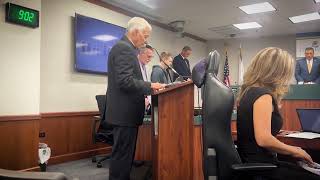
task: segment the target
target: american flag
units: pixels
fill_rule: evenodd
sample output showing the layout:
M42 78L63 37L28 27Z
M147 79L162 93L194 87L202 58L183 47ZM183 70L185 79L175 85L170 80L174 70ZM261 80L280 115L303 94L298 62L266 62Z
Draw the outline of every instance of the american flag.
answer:
M224 66L224 83L229 87L230 87L230 83L229 68L228 60L227 51L226 53L226 58Z

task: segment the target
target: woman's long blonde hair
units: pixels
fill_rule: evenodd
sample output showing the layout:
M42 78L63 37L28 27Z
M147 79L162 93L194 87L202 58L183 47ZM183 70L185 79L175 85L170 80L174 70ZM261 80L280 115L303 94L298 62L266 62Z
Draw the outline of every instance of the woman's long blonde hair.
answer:
M269 47L259 51L253 59L246 72L244 75L244 81L241 87L238 98L239 103L241 99L251 87L264 87L271 91L272 95L276 100L278 104L284 95L288 92L289 88L289 83L293 75L294 65L294 60L290 54L286 51L279 48L273 47Z

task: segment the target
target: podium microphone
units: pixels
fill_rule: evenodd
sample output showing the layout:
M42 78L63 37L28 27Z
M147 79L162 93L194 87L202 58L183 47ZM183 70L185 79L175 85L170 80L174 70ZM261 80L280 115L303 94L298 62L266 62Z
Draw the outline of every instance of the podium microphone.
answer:
M162 59L160 55L157 50L158 49L153 48L151 45L147 44L146 43L146 48L150 48L154 50L155 50L155 51L158 56L160 60L161 61L170 69L177 75L179 76L177 79L181 78L183 81L183 76L180 75L175 69L170 66L164 61Z

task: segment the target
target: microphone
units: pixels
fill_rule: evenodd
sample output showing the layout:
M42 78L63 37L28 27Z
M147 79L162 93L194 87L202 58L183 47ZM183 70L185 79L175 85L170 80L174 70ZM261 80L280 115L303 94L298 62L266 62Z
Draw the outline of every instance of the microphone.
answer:
M153 48L151 45L147 44L146 43L146 48L149 48L155 50L155 51L158 56L160 60L161 61L170 69L177 75L180 76L176 79L179 79L180 82L182 78L182 82L184 80L183 77L183 76L180 75L175 69L170 66L164 61L162 59L160 55L157 50L158 49Z

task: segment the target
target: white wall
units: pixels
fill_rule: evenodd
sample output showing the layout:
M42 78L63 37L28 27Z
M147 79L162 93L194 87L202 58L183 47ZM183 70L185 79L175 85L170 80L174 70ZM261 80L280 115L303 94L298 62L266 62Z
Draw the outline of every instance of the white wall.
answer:
M72 17L77 13L98 19L125 27L130 17L126 16L81 0L74 0L70 1L60 0L47 0L42 2L42 12L41 49L41 95L40 112L57 112L80 111L88 111L97 110L97 106L94 97L97 94L104 94L107 86L107 76L79 73L74 71L74 49L73 26ZM153 33L149 42L160 51L165 50L177 54L184 45L190 45L194 52L190 59L192 64L202 57L206 56L207 48L206 44L187 38L177 39L173 33L155 26L153 26ZM148 72L150 73L152 65L157 63L159 59L155 58L149 66Z
M16 115L37 114L39 113L40 103L40 35L41 29L40 27L35 29L18 25L10 24L5 22L5 7L4 3L10 2L41 11L41 0L13 0L11 1L1 1L0 6L0 51L1 49L0 58L0 75L1 79L0 88L0 115Z
M73 66L74 65L73 22L72 17L77 13L95 18L125 27L130 17L120 14L99 6L80 0L65 1L63 0L48 0L44 1L38 0L13 0L11 1L1 1L2 6L0 9L0 39L2 43L0 45L1 52L0 56L1 64L0 69L1 83L0 87L1 91L0 96L1 103L0 108L0 115L38 114L40 112L53 112L86 111L97 110L96 103L93 97L96 94L103 94L107 86L107 76L79 73L74 71ZM227 43L229 58L231 79L233 84L238 81L238 64L239 44L242 43L244 65L245 70L251 59L260 49L270 46L276 46L287 50L295 57L295 36L287 36L267 38L251 39L238 39L216 40L209 41L207 44L188 38L178 39L173 33L153 25L153 32L149 42L161 52L165 50L170 52L174 55L178 54L184 45L189 45L193 49L193 53L190 58L192 67L199 59L206 57L208 50L217 49L222 55L222 60L220 66L220 77L223 72L224 58L224 44ZM34 29L16 25L9 24L4 22L4 2L11 2L40 10L41 14L40 28ZM148 72L150 76L152 65L159 63L156 57L148 66Z
M245 72L255 54L260 50L267 47L278 47L283 49L287 51L294 57L296 52L296 38L294 34L290 36L267 37L240 39L213 40L208 42L208 52L214 49L218 50L221 55L220 67L219 72L219 77L223 79L223 70L225 59L225 47L227 47L228 53L228 57L230 70L231 84L236 84L238 81L238 70L239 48L241 42L242 48L242 53L244 68ZM294 78L293 76L292 82L294 82Z

